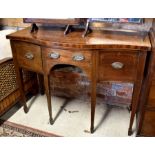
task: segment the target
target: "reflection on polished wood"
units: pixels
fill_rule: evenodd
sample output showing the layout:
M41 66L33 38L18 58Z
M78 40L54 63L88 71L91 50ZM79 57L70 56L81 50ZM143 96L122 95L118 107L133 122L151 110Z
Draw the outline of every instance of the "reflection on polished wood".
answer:
M96 31L87 35L87 37L83 38L81 37L84 30L80 30L74 31L66 36L64 36L63 31L64 33L64 29L56 28L51 29L47 28L39 28L39 31L35 34L31 34L29 31L30 28L26 28L28 29L25 29L9 35L6 37L9 39L13 38L14 40L18 40L31 42L36 44L43 45L50 47L54 47L73 48L94 49L101 49L106 48L115 49L120 49L141 50L150 50L151 47L148 35L144 40L140 37L136 35L131 35L122 33L108 32L100 31Z

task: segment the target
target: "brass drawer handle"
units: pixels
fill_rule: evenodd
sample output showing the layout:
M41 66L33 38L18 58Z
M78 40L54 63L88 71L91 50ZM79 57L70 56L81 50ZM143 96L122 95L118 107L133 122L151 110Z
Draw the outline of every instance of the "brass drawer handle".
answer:
M115 69L122 69L124 66L124 64L120 62L114 62L110 65Z
M60 56L61 55L57 52L53 52L49 54L49 58L56 59L58 59Z
M82 61L86 58L81 54L77 54L78 55L75 55L71 58L75 61Z
M25 58L26 58L30 60L34 59L34 55L30 52L29 52L25 54Z

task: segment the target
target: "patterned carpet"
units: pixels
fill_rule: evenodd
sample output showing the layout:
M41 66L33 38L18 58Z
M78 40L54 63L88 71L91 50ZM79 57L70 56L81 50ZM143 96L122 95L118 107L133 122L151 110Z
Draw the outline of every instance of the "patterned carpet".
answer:
M0 137L58 137L60 136L50 133L46 132L36 129L28 127L14 123L7 121L0 120Z

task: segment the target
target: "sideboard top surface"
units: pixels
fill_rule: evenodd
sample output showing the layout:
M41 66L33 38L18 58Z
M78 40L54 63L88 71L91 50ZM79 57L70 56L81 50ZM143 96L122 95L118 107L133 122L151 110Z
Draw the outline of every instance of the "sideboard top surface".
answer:
M29 42L40 45L45 46L59 48L74 48L95 49L104 49L109 48L116 49L120 49L141 50L146 50L146 51L151 49L151 46L150 41L148 35L146 35L144 39L142 36L129 33L124 33L101 31L97 31L97 30L92 32L85 37L83 38L82 36L83 30L78 29L73 31L66 35L64 35L64 29L62 28L39 28L38 32L36 33L30 33L30 28L26 28L26 29L21 30L11 34L7 35L7 38L13 40L19 40Z

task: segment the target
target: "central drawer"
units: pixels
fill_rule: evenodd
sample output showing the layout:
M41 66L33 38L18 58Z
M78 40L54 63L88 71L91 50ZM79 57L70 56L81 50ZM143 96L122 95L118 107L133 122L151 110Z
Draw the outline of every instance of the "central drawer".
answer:
M23 42L21 42L17 41L19 42L14 42L14 46L15 48L17 61L19 66L27 69L39 72L42 72L42 65L41 50L40 46L34 44Z
M99 56L99 74L98 72L99 81L107 80L118 81L116 80L122 81L126 80L127 81L133 81L136 79L137 75L137 66L139 58L139 52L121 51L123 52L115 51L111 51L113 52L107 51L100 51Z
M91 58L91 51L87 51L73 50L54 49L50 48L43 47L42 49L43 57L43 63L47 72L49 71L49 67L52 67L57 64L66 64L73 65L79 67L88 73L89 72L90 74Z

